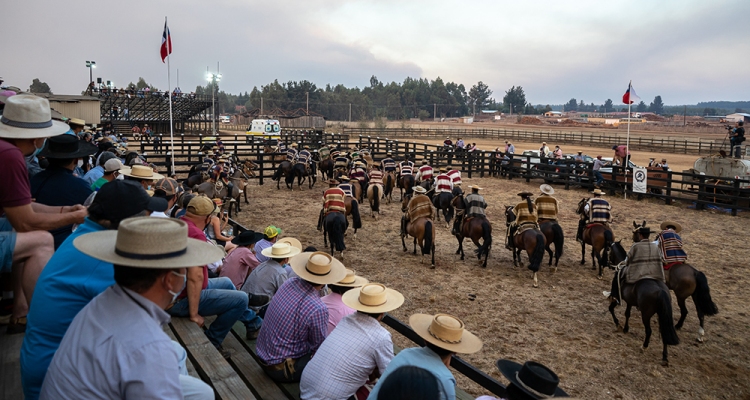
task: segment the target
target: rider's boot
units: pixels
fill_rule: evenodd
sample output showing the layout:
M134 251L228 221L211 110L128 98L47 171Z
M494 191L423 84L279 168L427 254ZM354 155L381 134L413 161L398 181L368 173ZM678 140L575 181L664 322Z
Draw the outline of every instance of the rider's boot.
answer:
M586 221L584 220L579 220L579 223L577 232L576 239L579 243L583 243L583 233L586 223Z
M506 249L511 250L512 250L511 241L511 227L509 226L506 231L506 246L505 244Z

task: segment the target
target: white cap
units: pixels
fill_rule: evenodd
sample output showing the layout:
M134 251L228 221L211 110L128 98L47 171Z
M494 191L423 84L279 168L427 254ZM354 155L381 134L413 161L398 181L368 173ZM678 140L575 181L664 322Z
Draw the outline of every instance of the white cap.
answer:
M106 161L104 165L104 168L105 172L111 172L120 170L123 166L122 162L117 158L113 158L111 159Z

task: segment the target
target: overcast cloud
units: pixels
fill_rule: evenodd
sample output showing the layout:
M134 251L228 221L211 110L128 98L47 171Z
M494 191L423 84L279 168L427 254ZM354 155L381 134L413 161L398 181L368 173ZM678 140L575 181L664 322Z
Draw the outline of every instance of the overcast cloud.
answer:
M180 85L184 92L204 84L206 67L215 73L217 60L221 63L221 90L238 93L273 81L310 80L322 88L328 83L363 87L369 85L370 76L375 75L382 81L401 81L408 76L459 82L469 87L481 80L488 84L499 100L512 85L523 86L530 103L559 104L573 98L599 104L610 98L618 102L630 79L639 94L647 103L660 94L666 104L692 104L703 100L750 100L750 48L745 1L581 1L569 2L538 0L533 2L408 0L322 0L292 1L222 0L209 2L193 0L60 1L56 0L25 0L6 3L0 42L3 53L0 74L8 84L27 89L34 77L48 83L55 94L79 94L89 82L85 60L96 60L94 76L113 81L119 88L141 76L159 88L167 88L166 68L158 56L165 14L169 19L174 49L171 61L173 87L179 70Z

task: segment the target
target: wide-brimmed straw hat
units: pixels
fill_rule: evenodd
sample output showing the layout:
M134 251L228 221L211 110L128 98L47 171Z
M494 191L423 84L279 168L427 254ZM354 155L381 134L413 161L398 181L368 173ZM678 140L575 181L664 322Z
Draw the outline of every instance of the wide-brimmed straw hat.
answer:
M325 182L325 183L329 185L338 185L340 182L334 179L330 179Z
M374 314L378 314L392 311L400 307L404 301L404 296L396 290L390 289L379 283L368 283L359 288L353 289L348 291L342 295L342 302L349 307L358 311Z
M470 354L479 351L482 347L482 342L477 336L466 330L462 321L456 317L445 314L428 315L430 314L415 314L410 316L409 323L413 330L426 341L438 347L455 353Z
M70 129L68 125L63 122L51 119L51 112L49 103L47 99L31 95L22 94L9 97L4 101L5 105L0 120L0 138L21 139L31 139L57 136L66 132Z
M71 125L77 125L82 127L85 126L85 120L77 118L71 118L68 120L68 124Z
M673 227L675 232L676 233L680 233L682 229L681 224L678 223L674 221L665 221L661 223L660 228L662 231L668 229L668 227Z
M279 259L288 258L298 255L302 251L287 242L280 242L275 243L270 247L266 248L261 251L261 254L267 257Z
M297 249L301 252L303 248L301 243L298 239L291 237L287 237L279 239L278 239L277 243L286 243Z
M344 175L339 177L339 180L343 182L348 181L350 181L350 178L347 176Z
M95 145L79 139L73 135L59 135L48 139L39 155L39 156L53 159L68 159L79 158L94 154L98 151L98 147Z
M139 165L133 165L131 169L127 170L121 170L121 174L127 176L132 177L137 179L148 180L159 180L164 178L164 176L160 174L153 172L153 169L147 166Z
M547 184L542 184L540 187L540 191L545 194L549 195L553 195L555 191L554 192L554 188L551 185Z
M369 280L361 276L356 275L356 271L352 270L353 269L346 268L346 275L341 281L337 282L333 285L345 287L360 287L370 282Z
M305 252L292 257L289 262L293 270L300 279L316 284L334 284L340 281L346 277L346 269L342 263L330 255L324 252Z
M606 193L604 192L599 189L596 189L591 192L592 193L595 195L603 195Z
M181 220L145 217L138 217L124 220L120 223L118 229L95 232L83 235L75 239L73 243L78 250L94 258L117 265L142 268L171 269L200 266L220 260L225 255L219 248L205 241L189 238L187 224Z
M426 193L427 191L424 187L420 186L414 186L413 189L413 191L417 193L422 194Z
M476 191L483 190L483 188L477 185L470 185L468 188L472 190L478 190Z
M497 367L504 376L517 388L532 398L537 399L546 399L556 397L568 397L567 393L558 387L559 382L559 378L552 370L545 366L536 362L530 361L525 362L523 365L509 360L501 359L496 362Z

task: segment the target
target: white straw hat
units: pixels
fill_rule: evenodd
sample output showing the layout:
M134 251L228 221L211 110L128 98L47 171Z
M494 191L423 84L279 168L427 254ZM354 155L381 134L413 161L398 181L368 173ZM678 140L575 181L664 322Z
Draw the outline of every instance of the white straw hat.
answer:
M409 323L414 331L426 341L436 346L449 351L457 353L470 354L479 351L482 347L482 342L477 336L466 330L462 321L456 317L445 314L427 315L429 314L415 314L409 317Z
M10 97L5 100L5 106L0 121L0 137L14 139L31 139L51 137L62 134L71 129L68 125L60 121L52 120L50 106L47 99L32 95L23 94Z
M346 276L340 281L335 283L336 286L349 287L355 288L356 287L360 287L368 283L370 281L362 276L356 275L356 271L352 270L353 269L346 268Z
M261 254L267 257L279 259L287 258L292 257L299 254L302 251L288 242L280 242L275 243L270 247L266 248L261 251Z
M402 294L392 289L386 288L383 284L377 283L370 283L359 288L353 289L348 291L342 295L342 302L346 305L356 310L368 313L377 314L395 310L403 304L404 298Z
M330 255L324 252L305 252L293 257L289 262L294 272L303 280L317 284L334 284L345 278L347 274L345 267L342 263Z
M159 180L164 178L164 176L160 174L153 172L153 169L147 166L139 165L133 165L129 170L121 169L120 174L138 179L151 180Z

